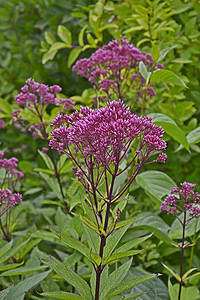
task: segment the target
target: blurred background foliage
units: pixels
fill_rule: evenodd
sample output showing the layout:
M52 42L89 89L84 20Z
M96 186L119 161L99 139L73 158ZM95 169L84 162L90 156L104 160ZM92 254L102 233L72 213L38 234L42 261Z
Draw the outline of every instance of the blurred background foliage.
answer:
M70 97L75 103L75 108L86 105L93 106L94 92L89 82L72 71L72 66L77 59L88 57L101 46L116 38L125 37L142 51L155 55L154 51L155 47L160 51L169 47L171 49L162 62L165 69L173 71L184 81L188 88L170 83L156 83L155 87L156 95L147 105L144 114L161 113L171 118L180 128L186 137L190 146L189 151L184 148L167 133L164 138L168 143L167 151L168 159L165 165L156 165L149 167L166 173L177 183L185 181L197 183L197 190L200 190L200 167L199 163L200 147L200 89L200 2L195 0L153 0L125 0L121 1L87 0L19 0L1 0L0 5L0 118L6 122L6 128L0 129L1 149L7 157L14 156L19 159L19 168L25 173L26 178L22 186L24 203L14 210L11 226L18 245L25 240L24 231L27 239L31 235L34 241L29 247L28 254L22 247L21 256L16 257L16 262L22 261L23 257L27 258L26 265L33 266L35 262L34 253L41 251L52 253L52 242L55 247L58 257L66 261L71 254L74 264L81 259L72 253L64 253L63 246L56 242L48 232L49 225L61 230L65 225L66 233L70 228L72 236L81 237L80 221L64 214L62 205L58 203L51 206L47 201L55 199L55 191L47 184L49 179L37 171L38 168L47 168L45 161L37 150L46 145L40 140L19 131L10 121L13 111L18 108L14 100L15 95L19 93L27 78L33 77L36 81L50 85L57 84L63 88L62 92L66 97ZM142 190L139 179L130 190L130 194L135 197L127 206L127 211L122 213L124 218L139 213L143 213L150 210L153 216L149 221L145 218L135 229L128 231L125 239L136 237L143 233L161 228L154 237L144 245L149 247L147 251L148 255L140 255L134 263L151 272L165 272L160 262L163 259L178 270L177 255L177 249L169 245L167 238L169 231L172 239L180 238L180 228L176 228L171 217L167 217L154 210L156 202L149 199L155 200L157 191L149 189L149 181L146 187L143 180ZM65 164L62 175L62 182L67 184L67 201L72 210L80 201L81 187L73 181L70 162ZM200 227L197 234L191 229L187 239L197 243L191 260L191 252L187 249L187 261L190 266L200 267L199 251L200 247L198 240ZM60 279L51 277L41 284L42 292L46 291L54 285L53 290L59 289ZM10 286L19 277L13 276L0 276L0 283L3 288ZM86 262L82 261L82 274L87 277L88 268ZM198 279L189 282L194 286L198 284ZM40 299L30 294L28 299ZM163 282L167 285L167 276L162 278ZM40 270L40 261L37 268L34 272ZM48 275L44 272L41 279ZM34 248L38 243L41 248ZM152 290L159 287L153 286ZM27 275L23 275L26 280Z

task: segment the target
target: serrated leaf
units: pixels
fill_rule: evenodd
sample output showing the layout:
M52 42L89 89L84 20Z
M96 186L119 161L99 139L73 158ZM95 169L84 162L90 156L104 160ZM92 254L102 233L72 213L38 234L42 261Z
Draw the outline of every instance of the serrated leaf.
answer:
M44 273L37 274L24 280L20 282L10 289L8 293L5 298L5 300L11 300L16 299L21 296L30 289L37 285L39 283L44 279L47 277L50 272L51 271L46 271L48 272L42 272Z
M120 259L126 257L136 255L139 253L143 252L143 250L131 250L133 251L120 252L112 254L114 255L108 256L103 260L103 265L104 265L116 262Z
M132 240L128 242L116 249L114 253L112 254L114 254L125 251L129 250L134 247L140 244L149 238L154 234L152 233L148 235L143 237L139 238L132 239Z
M7 265L0 266L0 272L10 270L18 267L22 265L23 263L24 265L24 261L20 262L22 263L16 263L15 265L15 263Z
M80 296L76 294L60 291L57 291L53 292L45 292L40 294L41 296L45 296L49 298L59 299L68 300L78 300L80 299L85 300L85 298L83 298Z
M2 256L0 259L0 264L1 264L11 257L11 256L15 256L13 255L20 250L29 240L28 238L27 240L22 243L21 244L17 246L13 246L13 248L12 248L3 255Z
M181 78L171 71L162 69L160 69L155 71L151 74L151 75L150 79L152 83L158 82L173 83L174 85L183 86L187 88L187 87L184 82Z
M0 259L7 251L8 253L8 250L12 247L13 243L13 240L11 240L11 241L7 243L3 246L0 248Z
M97 254L90 251L88 255L88 256L92 262L96 264L98 267L100 265L102 260L100 256Z
M80 252L81 253L85 256L87 256L87 255L90 251L88 247L87 247L83 244L81 242L77 241L71 237L67 236L64 234L57 234L56 232L56 235L60 238L63 243L69 247L70 247Z
M133 278L132 279L128 279L122 282L115 286L115 288L110 290L108 294L106 296L106 300L108 299L109 300L111 295L112 296L117 295L127 290L128 289L154 278L158 276L156 274L153 274L149 275L145 275Z
M35 267L22 267L12 270L11 270L1 273L1 276L12 276L24 274L30 273L42 270L46 268L46 266L39 266Z
M100 234L99 230L96 224L95 224L87 218L81 215L79 215L80 220L91 229L98 234Z
M73 271L68 268L61 262L54 258L50 259L52 260L46 261L42 260L43 262L44 263L51 268L59 275L71 285L74 286L78 293L83 297L85 297L85 299L92 300L92 297L90 289L88 285L85 280L84 280L77 274Z
M74 48L70 53L68 59L68 67L69 69L78 57L79 55L82 51L82 49L80 48Z
M132 257L129 261L120 266L120 267L110 274L106 282L105 283L104 287L102 290L102 294L101 292L100 298L101 300L105 300L106 298L106 296L110 290L115 288L115 286L121 282L125 277L128 272L130 267L132 263Z
M104 252L103 257L105 258L110 255L111 255L114 250L119 242L126 232L132 223L130 223L126 225L118 230L108 237L106 244L106 246L104 248Z
M72 42L72 36L70 31L69 30L69 29L62 25L59 25L57 29L57 33L61 40L70 46Z
M5 296L7 295L9 291L14 285L14 284L9 287L1 291L0 292L0 300L5 300Z
M100 242L99 235L97 235L94 231L84 224L83 225L87 239L88 244L90 249L92 249L93 252L97 253L99 252Z

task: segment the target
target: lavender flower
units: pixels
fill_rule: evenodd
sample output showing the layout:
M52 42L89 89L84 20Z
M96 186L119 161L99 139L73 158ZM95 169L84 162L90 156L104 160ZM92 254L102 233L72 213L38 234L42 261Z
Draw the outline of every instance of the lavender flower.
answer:
M5 189L0 189L0 204L3 207L0 213L0 217L9 209L13 206L14 206L22 202L22 195L18 193L14 193L14 195L9 189L3 190Z
M80 60L73 66L72 70L77 72L79 75L88 79L95 88L102 89L109 96L113 93L115 97L125 100L127 97L127 92L131 91L131 97L134 98L134 90L135 92L135 98L141 96L146 93L145 84L145 79L141 75L139 71L139 62L142 61L150 72L154 65L151 55L141 51L128 42L126 39L122 38L119 40L112 40L109 44L102 47L92 54L90 58L85 58ZM151 99L156 94L152 86L147 89L147 93ZM162 65L158 64L156 68L162 68Z
M160 209L161 211L166 210L168 215L173 214L178 217L179 214L183 212L188 212L189 216L189 217L186 223L188 224L191 219L200 217L200 207L197 206L197 204L200 204L200 194L196 193L194 193L193 189L195 188L196 184L188 183L189 182L185 182L180 184L181 185L181 189L180 189L176 186L171 190L171 194L165 198L165 199L162 203Z

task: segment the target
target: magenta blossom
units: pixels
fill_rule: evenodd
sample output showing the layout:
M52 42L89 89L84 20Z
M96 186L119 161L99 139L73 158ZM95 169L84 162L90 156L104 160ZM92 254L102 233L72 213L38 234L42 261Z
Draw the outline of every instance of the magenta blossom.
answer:
M139 117L131 113L128 107L124 105L120 99L119 102L115 101L108 103L106 107L94 110L87 107L82 107L79 114L78 110L70 116L59 115L52 124L53 126L60 127L52 132L53 139L48 143L52 148L66 154L69 158L73 160L77 168L73 168L79 181L86 182L85 180L91 180L91 171L94 167L97 171L96 185L101 178L101 168L112 175L117 176L123 172L118 170L120 163L126 156L133 140L137 140L138 145L138 149L131 162L123 171L135 161L137 164L137 169L138 173L141 168L157 151L161 151L166 149L166 142L162 140L163 134L163 129L153 124L150 117ZM157 159L164 162L166 155L163 155Z
M3 128L1 129L5 128L5 124L4 120L0 119L0 128Z
M18 193L14 193L14 195L9 189L3 190L5 189L0 189L0 204L2 207L1 211L0 212L0 217L8 210L13 206L14 206L22 202L22 195Z
M90 58L85 58L77 61L72 70L77 72L80 76L85 77L90 81L93 86L104 91L110 97L111 93L115 95L113 96L124 100L127 98L127 94L129 91L131 99L141 96L145 93L151 98L156 94L152 87L149 87L146 92L145 84L146 80L142 76L139 71L139 63L142 61L145 65L148 71L150 71L155 68L153 60L150 53L142 52L131 44L124 38L120 38L120 40L114 40L93 53ZM156 68L162 68L163 66L159 64Z
M25 86L21 88L21 93L16 96L15 99L18 105L31 111L37 118L32 118L35 123L31 125L26 122L27 121L31 123L29 118L28 120L22 118L23 115L20 114L21 110L17 110L13 112L12 116L12 120L16 125L22 132L24 128L34 136L42 139L47 140L48 139L48 135L46 131L46 120L48 120L47 109L48 105L55 105L60 107L60 111L66 112L74 108L72 100L68 99L62 99L58 100L55 95L63 89L57 85L50 86L36 82L30 77L26 82Z
M200 217L200 206L200 194L194 192L193 189L195 188L196 184L188 183L189 182L185 182L180 184L181 186L180 190L177 186L171 190L171 194L165 198L165 199L162 203L160 209L161 211L166 210L168 215L173 214L178 217L180 213L184 213L188 212L189 216L189 218L186 223L188 223L192 218L196 218Z
M0 187L3 187L5 183L6 184L11 188L11 187L14 189L17 183L20 179L24 177L24 174L20 171L16 169L18 166L18 159L14 157L9 158L11 159L3 158L4 154L1 150L0 152L0 170L2 169L5 171L1 174L3 174L3 177L0 177Z

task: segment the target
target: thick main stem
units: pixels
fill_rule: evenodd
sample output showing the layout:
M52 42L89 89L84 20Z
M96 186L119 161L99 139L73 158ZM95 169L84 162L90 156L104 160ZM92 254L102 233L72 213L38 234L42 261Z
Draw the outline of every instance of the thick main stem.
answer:
M183 267L184 251L185 235L186 219L186 209L184 212L184 219L182 225L183 229L182 238L181 251L181 255L180 270L180 278L181 280L179 284L179 289L178 300L182 299L181 298L181 293L183 282L182 278L183 276Z

